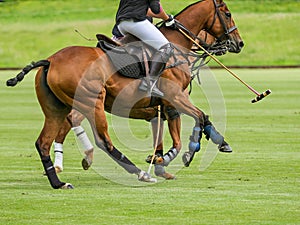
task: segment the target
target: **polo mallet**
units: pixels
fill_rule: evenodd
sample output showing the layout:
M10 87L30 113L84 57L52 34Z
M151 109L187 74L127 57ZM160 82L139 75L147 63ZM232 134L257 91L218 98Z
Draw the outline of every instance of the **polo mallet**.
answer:
M153 155L152 155L150 164L147 172L149 173L147 174L150 174L153 163L155 156L156 148L158 144L158 141L160 133L160 127L161 111L161 107L162 106L158 105L158 119L157 134L155 142L154 147Z
M254 103L257 102L261 100L265 97L269 95L271 92L271 90L269 89L262 93L261 94L258 92L253 88L245 82L238 77L238 76L222 63L214 56L210 53L204 48L199 44L192 38L182 30L183 29L178 28L181 33L195 44L207 54L216 62L226 70L233 76L243 84L251 91L255 94L258 95L250 102Z

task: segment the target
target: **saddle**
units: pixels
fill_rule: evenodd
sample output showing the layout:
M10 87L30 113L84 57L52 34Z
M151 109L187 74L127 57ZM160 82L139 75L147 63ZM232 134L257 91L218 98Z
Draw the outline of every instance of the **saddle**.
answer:
M107 55L110 58L111 62L115 68L121 75L126 77L138 79L142 78L146 76L145 63L149 64L150 56L151 49L147 47L140 41L132 37L126 37L122 41L122 45L118 43L106 36L102 34L98 34L96 35L98 42L97 47L101 48Z

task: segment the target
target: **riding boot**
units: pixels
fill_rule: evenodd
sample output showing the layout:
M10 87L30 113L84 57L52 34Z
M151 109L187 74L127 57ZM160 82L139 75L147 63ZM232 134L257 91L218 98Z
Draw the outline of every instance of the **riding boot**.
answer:
M173 53L173 46L169 43L160 48L160 50L154 53L150 61L149 82L147 82L146 78L143 79L139 87L139 90L144 91L149 91L152 96L162 97L165 95L158 89L157 84L156 86L159 77L164 70L167 62Z
M164 95L158 88L156 84L157 84L158 79L162 71L164 70L166 63L158 61L151 61L151 65L149 77L149 87L146 78L142 79L141 83L139 87L139 90L144 91L148 91L150 92L152 96L161 97L165 96ZM155 56L154 57L155 59Z

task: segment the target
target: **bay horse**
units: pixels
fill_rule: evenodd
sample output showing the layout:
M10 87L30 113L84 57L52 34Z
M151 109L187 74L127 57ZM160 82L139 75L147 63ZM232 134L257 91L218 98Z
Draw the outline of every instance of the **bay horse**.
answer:
M77 139L84 151L84 157L82 160L82 166L84 170L88 170L92 164L94 156L94 148L86 133L84 129L81 125L81 123L85 118L81 113L74 109L72 110L62 125L62 126L55 139L54 146L54 166L57 174L63 171L63 144L66 137L70 130L72 129ZM222 55L226 54L226 44L220 44L216 38L204 30L201 30L197 36L196 41L208 50L213 49L217 52L211 52L217 55ZM163 120L158 124L158 119L152 119L151 122L153 137L153 146L156 150L156 152L161 152L161 156L163 153L163 143L162 136L164 132L164 125ZM167 179L172 179L175 177L168 173L160 173L155 175L163 177ZM232 152L230 145L222 152ZM199 47L195 46L191 49L194 51L199 51ZM155 140L157 137L159 135L157 144L155 147ZM205 60L206 56L202 58ZM122 42L121 42L122 44L127 44ZM159 128L159 133L157 132ZM118 41L120 42L120 38Z
M108 133L108 126L104 111L128 118L152 120L157 114L157 106L162 104L168 121L169 131L173 141L173 147L163 156L162 166L167 166L177 155L181 148L180 131L180 117L172 118L169 113L173 109L192 117L196 122L190 140L190 147L196 151L200 149L200 142L205 120L205 114L190 102L185 91L191 79L187 64L165 70L161 76L158 85L165 95L163 98L151 103L151 98L145 93L138 90L140 81L122 76L116 71L107 55L101 49L94 47L72 46L60 50L46 59L33 63L14 78L7 81L7 86L13 86L24 77L32 68L41 67L38 71L35 78L35 88L38 100L45 117L44 126L35 144L50 184L54 188L74 188L71 184L60 181L55 171L50 155L51 146L64 121L73 107L86 117L92 129L96 145L104 151L129 173L137 175L139 181L155 182L156 180L139 168L117 149L113 144ZM239 52L243 46L243 42L239 34L229 10L223 0L204 0L193 3L181 11L175 18L193 34L198 34L202 28L220 40L226 39L230 41L230 51ZM166 36L169 41L186 49L191 49L193 44L186 37L176 30L172 30L163 26L160 30Z

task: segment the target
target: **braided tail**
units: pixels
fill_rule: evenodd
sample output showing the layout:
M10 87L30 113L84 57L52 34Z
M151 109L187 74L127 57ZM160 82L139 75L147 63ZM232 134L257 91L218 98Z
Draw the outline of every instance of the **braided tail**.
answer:
M24 67L20 73L15 76L17 77L12 78L8 80L7 79L6 85L9 86L15 86L16 84L24 79L25 75L33 69L39 67L43 66L47 66L47 68L50 64L51 63L47 60L41 60L37 62L33 62L25 67Z

